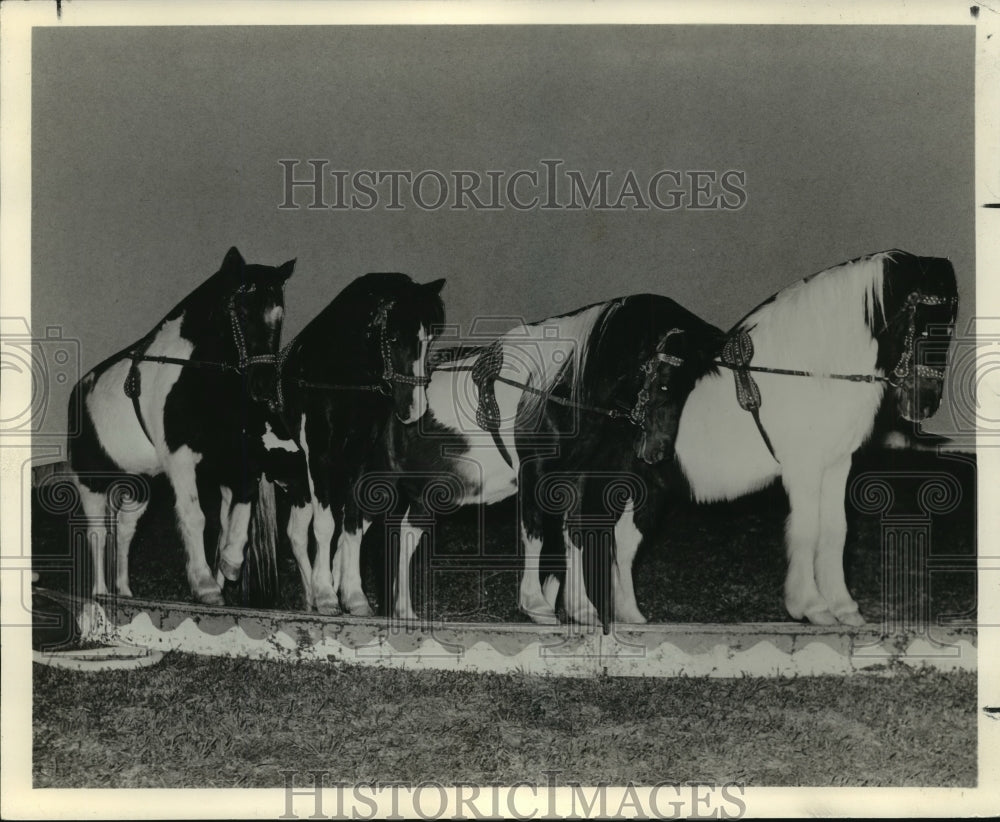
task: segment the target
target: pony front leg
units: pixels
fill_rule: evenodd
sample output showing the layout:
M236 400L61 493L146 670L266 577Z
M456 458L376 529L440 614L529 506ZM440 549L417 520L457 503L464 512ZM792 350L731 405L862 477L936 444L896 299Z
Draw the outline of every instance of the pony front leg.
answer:
M116 589L118 593L129 597L133 596L129 582L129 571L128 560L131 543L134 537L138 522L148 505L148 499L141 502L130 500L123 503L119 508L116 514L115 542L116 550Z
M93 572L92 596L108 594L105 571L105 546L107 539L107 506L105 494L88 489L76 480L81 504L87 523L86 535Z
M227 525L225 529L225 538L219 559L219 572L226 579L233 581L238 581L244 562L244 550L246 545L251 514L251 503L247 501L239 501L231 505Z
M339 615L341 611L336 592L337 587L335 582L339 582L339 554L335 561L337 568L336 581L334 575L335 569L330 557L331 544L336 528L335 521L331 508L314 500L313 507L313 531L316 542L316 554L312 569L311 586L316 609L323 615Z
M820 531L816 559L816 579L819 590L833 615L842 623L854 626L864 625L865 621L861 615L857 604L848 591L844 577L843 554L847 531L847 525L844 504L847 479L852 464L850 457L827 469L822 478L820 506Z
M410 587L410 565L412 558L418 547L424 530L410 522L409 511L404 515L399 527L399 561L396 583L396 592L393 612L396 619L403 619L416 620L417 616L413 608Z
M311 611L314 604L314 595L312 587L312 569L308 557L308 531L312 516L312 507L308 504L291 506L286 532L299 570L303 590L304 610Z
M596 609L590 601L587 595L583 567L583 554L582 549L576 546L570 538L568 531L564 528L563 532L566 555L566 587L564 595L564 606L568 617L571 621L584 625L595 625L600 623L600 618Z
M837 624L837 620L817 587L815 561L819 538L821 475L814 470L789 471L786 467L782 479L789 497L790 512L786 526L786 538L788 565L784 593L786 611L795 619L808 619L812 624L827 625Z
M224 485L220 487L220 517L219 515L220 529L217 542L216 557L216 581L221 586L223 585L226 577L221 566L221 560L226 543L230 512L232 503L232 490L228 487Z
M555 613L554 600L550 602L543 593L540 580L540 559L543 543L542 534L529 535L525 523L521 523L521 535L524 548L524 561L519 592L519 609L537 624L558 625L558 619Z
M186 572L192 592L200 602L211 605L220 605L224 603L221 588L212 575L205 558L204 535L205 518L199 502L196 482L195 467L200 458L187 446L183 446L169 455L164 461L167 473L176 497L175 506L180 530L186 553Z
M344 608L352 615L370 616L374 613L363 590L360 569L360 554L363 537L372 522L363 517L356 530L343 529L338 542L337 554L340 558L340 592Z
M632 572L632 565L643 536L634 520L634 504L631 499L627 504L614 529L616 548L616 562L613 570L615 586L615 613L616 621L625 623L642 624L648 621L639 610L635 596Z

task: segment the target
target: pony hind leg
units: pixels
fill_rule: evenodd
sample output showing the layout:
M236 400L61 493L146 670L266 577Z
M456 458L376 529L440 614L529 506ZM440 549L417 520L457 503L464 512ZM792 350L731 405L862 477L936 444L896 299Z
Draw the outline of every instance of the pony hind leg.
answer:
M186 572L192 592L200 602L211 605L223 605L224 601L221 588L211 572L205 558L204 535L205 517L201 507L197 489L195 467L199 458L189 447L184 446L169 455L165 461L166 471L176 496L176 512L179 526L186 553Z
M789 498L790 512L786 526L787 568L784 592L785 608L793 619L806 619L813 624L824 625L835 625L838 621L817 587L815 562L820 532L820 496L822 472L814 467L793 471L786 468L781 478Z
M819 590L833 615L842 623L854 626L864 625L865 621L861 615L857 604L848 591L844 577L843 554L847 531L846 515L844 505L847 479L852 460L848 457L839 463L827 469L822 478L820 506L820 531L816 559L816 578Z

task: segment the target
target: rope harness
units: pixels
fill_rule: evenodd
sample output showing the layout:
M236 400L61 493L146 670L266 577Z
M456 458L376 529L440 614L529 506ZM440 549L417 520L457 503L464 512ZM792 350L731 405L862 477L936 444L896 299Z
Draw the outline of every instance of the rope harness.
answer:
M760 389L750 372L766 373L791 376L820 378L867 383L884 383L897 390L906 382L919 378L943 381L945 377L945 369L914 363L916 335L916 313L918 305L956 305L958 299L912 292L897 313L908 312L908 327L904 342L904 349L891 375L822 373L808 371L750 365L755 351L749 333L744 328L733 332L727 340L716 363L733 371L737 399L741 408L750 412L766 447L775 461L780 463L775 454L772 444L760 419L759 410L762 404Z

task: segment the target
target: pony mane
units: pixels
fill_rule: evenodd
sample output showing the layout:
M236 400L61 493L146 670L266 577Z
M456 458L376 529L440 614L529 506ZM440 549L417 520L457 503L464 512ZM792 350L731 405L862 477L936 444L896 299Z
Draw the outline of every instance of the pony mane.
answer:
M873 327L877 319L885 320L884 298L886 263L893 261L899 256L913 256L896 249L867 255L823 270L801 279L773 295L756 307L735 325L732 330L749 330L765 322L788 322L793 316L799 318L806 327L820 316L829 316L831 312L845 318L849 314L862 317L867 324Z
M867 369L875 366L872 352L881 348L878 340L910 294L916 291L948 297L956 295L954 274L950 262L942 258L921 257L895 249L864 256L826 269L792 284L766 300L735 325L730 333L745 331L751 334L761 364L812 370L822 373Z
M580 376L584 373L591 348L592 337L606 315L620 305L620 301L609 301L588 305L567 314L554 316L531 324L516 327L503 336L505 350L523 348L526 354L517 358L518 375L530 386L542 392L551 393L561 389L568 393L568 398L578 399L580 392ZM533 392L525 392L521 400L518 413L519 419L537 421L547 404L545 397ZM504 362L510 362L512 356L507 356Z

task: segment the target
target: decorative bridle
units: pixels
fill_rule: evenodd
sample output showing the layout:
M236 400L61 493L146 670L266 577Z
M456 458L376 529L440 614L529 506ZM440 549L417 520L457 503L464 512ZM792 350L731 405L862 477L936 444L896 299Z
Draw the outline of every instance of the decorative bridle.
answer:
M917 290L911 293L892 319L905 311L908 315L908 326L900 359L889 375L873 374L827 374L808 371L750 365L755 350L747 329L738 329L728 338L716 363L733 371L739 406L751 413L763 440L773 458L777 461L772 444L760 420L759 411L762 401L759 387L749 372L769 373L781 375L830 379L869 383L883 383L897 390L907 383L920 378L944 382L946 369L915 363L916 325L917 306L957 305L957 298L925 294Z
M917 305L957 305L957 299L924 294L920 292L912 292L901 310L908 310L909 320L908 328L904 343L904 349L899 361L893 370L892 376L886 380L893 388L898 388L908 381L913 381L917 378L931 379L944 382L945 376L945 369L915 363L916 321Z
M188 359L157 355L150 355L146 353L154 338L159 327L144 338L136 348L126 352L132 362L123 386L123 391L132 401L134 410L141 427L148 440L153 441L143 417L139 403L141 392L141 374L138 368L139 362L152 362L198 368L212 369L245 377L253 365L279 363L280 354L272 354L248 355L246 338L239 320L236 303L238 297L251 293L256 290L256 284L242 284L231 294L227 304L227 309L233 341L237 352L237 363L233 363L210 360Z
M626 416L629 421L641 429L645 429L647 412L647 407L653 395L651 387L659 369L659 363L666 363L674 367L678 367L684 365L684 360L678 357L666 354L661 350L667 338L675 334L682 333L682 329L674 328L667 332L659 344L656 353L644 362L640 368L640 372L643 376L643 384L637 395L636 403Z
M396 301L389 299L380 301L370 327L377 336L378 347L382 363L382 372L377 381L369 383L328 383L297 379L294 383L301 388L316 390L349 391L362 391L379 393L387 397L391 397L394 384L399 383L409 385L426 387L430 381L430 376L415 376L399 373L394 369L390 344L387 332L388 316ZM277 393L276 406L273 410L280 410L284 406L282 370L285 360L296 341L292 340L277 356Z
M454 372L470 372L479 393L479 404L476 410L476 422L482 429L491 433L498 450L508 464L512 466L512 460L506 447L499 436L500 410L495 396L494 383L498 381L539 397L545 401L605 416L613 420L624 420L645 431L647 406L652 398L651 386L658 369L658 364L664 362L676 367L683 365L683 359L663 353L660 349L668 337L683 331L676 328L667 332L661 341L656 352L640 366L640 372L643 376L643 385L638 393L635 404L629 411L624 408L609 408L580 402L505 376L500 373L504 365L503 340L498 340L482 349L472 365L437 366L435 370Z

